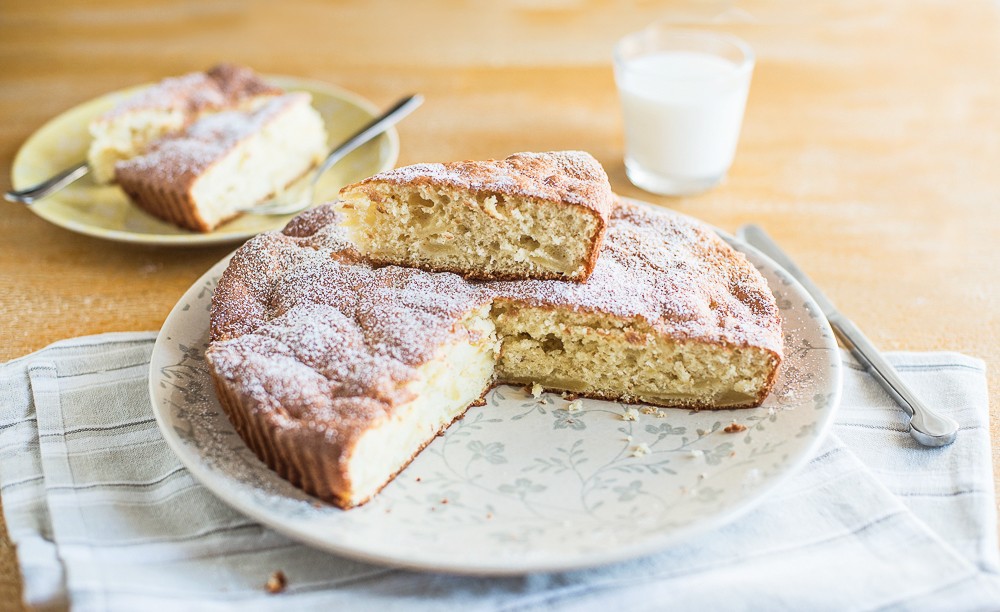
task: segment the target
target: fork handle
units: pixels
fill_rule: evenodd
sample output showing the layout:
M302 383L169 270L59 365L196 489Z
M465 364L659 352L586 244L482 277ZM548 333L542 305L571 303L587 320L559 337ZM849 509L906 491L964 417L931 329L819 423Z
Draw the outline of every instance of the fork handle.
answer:
M902 409L910 416L910 434L920 444L931 447L947 446L956 439L959 425L955 420L934 410L918 398L865 335L852 322L839 312L837 308L761 227L753 225L744 225L738 232L739 236L771 258L796 279L813 298L842 342Z
M360 146L398 122L422 104L424 99L421 94L414 94L403 99L384 113L366 125L339 146L332 150L316 172L314 176L314 182L328 169Z
M828 319L835 333L847 346L850 351L883 388L911 418L909 426L911 436L924 446L937 447L949 445L956 439L959 426L958 422L948 416L934 410L920 399L899 376L895 369L889 364L863 333L848 319L839 314L834 314Z
M69 185L87 174L90 169L85 160L69 168L34 186L21 190L15 190L7 191L4 196L7 201L29 204Z

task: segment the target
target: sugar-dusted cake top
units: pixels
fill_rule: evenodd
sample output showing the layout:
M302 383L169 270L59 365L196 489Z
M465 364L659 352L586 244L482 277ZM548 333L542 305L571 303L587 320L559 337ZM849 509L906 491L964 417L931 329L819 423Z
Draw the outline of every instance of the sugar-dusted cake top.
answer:
M415 269L388 266L376 268L360 260L336 224L337 216L329 206L308 211L290 223L284 233L273 232L254 237L235 254L213 295L210 359L217 375L232 381L251 405L267 411L280 407L280 413L270 415L293 427L315 429L336 445L352 439L407 400L413 399L404 384L417 376L419 367L433 358L441 345L453 335L456 323L466 312L491 299L479 288L450 273L431 274Z
M490 194L499 194L579 205L595 211L605 220L615 202L606 174L601 164L588 153L581 151L559 151L538 153L528 152L515 154L501 160L469 161L442 163L423 163L397 168L377 174L356 184L345 187L344 191L360 188L375 183L410 185L426 184Z
M220 64L205 72L195 72L180 76L167 78L123 100L96 120L100 122L110 122L130 113L143 110L178 111L192 118L207 111L236 107L244 100L263 95L280 95L284 91L267 83L250 68L232 64Z
M780 320L774 299L761 275L742 254L735 251L719 238L711 228L694 220L668 211L654 212L629 203L620 203L612 213L603 249L586 284L541 280L528 280L497 283L494 288L497 295L539 306L562 307L603 313L622 318L641 317L663 332L682 338L735 346L758 346L780 354L782 345Z

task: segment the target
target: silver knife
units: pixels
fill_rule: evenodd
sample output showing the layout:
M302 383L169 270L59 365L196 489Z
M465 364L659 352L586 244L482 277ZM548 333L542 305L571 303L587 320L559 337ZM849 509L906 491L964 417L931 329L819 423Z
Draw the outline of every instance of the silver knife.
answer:
M957 435L958 423L949 417L938 413L922 402L903 381L895 370L861 331L851 321L838 311L836 307L758 225L743 225L737 232L738 237L758 249L777 263L795 278L811 295L827 318L832 328L843 343L858 360L910 417L910 434L920 444L931 447L941 447L952 443Z

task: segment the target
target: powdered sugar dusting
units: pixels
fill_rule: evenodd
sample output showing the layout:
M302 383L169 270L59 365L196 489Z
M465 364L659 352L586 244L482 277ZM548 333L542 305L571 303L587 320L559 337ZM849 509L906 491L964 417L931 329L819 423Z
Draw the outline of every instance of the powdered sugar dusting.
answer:
M175 77L169 77L141 91L117 104L114 108L100 116L96 121L109 122L131 112L149 110L181 112L187 116L187 122L192 121L199 113L236 106L248 98L264 94L276 95L283 92L279 89L267 84L249 68L230 64L221 64L205 72L197 72Z
M176 110L184 112L205 108L220 107L225 103L225 98L215 82L204 73L198 72L176 77L170 77L122 101L112 109L99 117L97 121L111 121L123 115L140 110Z
M124 181L141 181L145 183L164 184L184 183L198 176L240 142L259 132L263 127L281 114L298 105L310 105L309 94L298 92L269 99L253 112L232 110L206 115L191 125L184 132L166 137L152 144L147 152L137 157L116 164L116 174Z
M309 235L266 234L253 239L238 252L220 282L213 303L213 344L207 355L217 374L262 407L282 406L302 426L322 425L323 433L331 441L355 434L389 412L395 404L411 399L403 384L417 377L416 368L431 360L446 341L465 337L466 331L455 324L471 309L489 300L484 290L453 274L437 274L393 266L375 268L352 257L342 233L335 224L318 227ZM310 218L330 218L330 207L323 207L292 226L303 234Z
M554 281L517 281L496 283L493 287L498 296L542 306L549 305L609 314L624 318L643 318L665 333L678 337L737 346L760 346L780 355L782 349L780 320L774 299L761 275L746 259L723 242L707 227L665 211L658 215L624 202L613 212L604 247L590 278L583 284Z
M558 201L586 207L605 217L611 210L614 198L609 185L607 176L599 162L584 151L559 151L541 153L527 152L514 154L502 160L452 162L448 163L425 163L397 168L376 175L357 184L346 187L345 192L381 182L412 185L427 184L454 188L489 194L499 194Z

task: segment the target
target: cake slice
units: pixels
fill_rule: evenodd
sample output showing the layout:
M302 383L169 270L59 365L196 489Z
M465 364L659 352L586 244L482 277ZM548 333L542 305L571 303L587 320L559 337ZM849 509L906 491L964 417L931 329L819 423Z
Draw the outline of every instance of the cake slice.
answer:
M495 297L490 313L503 346L496 367L498 379L513 384L541 384L543 388L610 400L699 409L743 408L761 405L774 382L781 357L781 324L775 301L760 273L739 253L723 242L710 228L676 215L652 212L624 202L613 211L604 250L592 277L584 284L549 281L515 281L490 284Z
M256 333L217 346L210 358L227 382L217 381L220 402L239 434L280 475L313 494L346 509L365 503L403 469L421 450L484 396L493 383L493 370L498 346L487 313L489 305L479 307L440 336L435 350L422 357L423 362L411 366L355 341L365 334L353 321L327 306L315 305L282 316ZM316 369L302 363L316 338L279 336L281 328L307 333L319 331L331 350L325 358L337 359L337 363ZM247 410L249 405L274 401L289 409ZM362 391L356 387L356 376L363 376L373 384ZM328 325L319 326L307 318L328 318ZM265 386L252 389L247 383L258 380ZM395 340L391 329L382 339ZM347 375L342 378L335 377L340 369ZM226 364L239 363L239 367L230 369ZM413 330L401 328L396 333Z
M350 237L372 261L417 267L434 271L451 271L473 279L559 279L583 282L594 269L614 199L605 171L591 155L577 151L540 153L519 153L502 160L474 161L414 165L387 171L344 188L340 195Z
M326 206L304 214L310 221L289 224L285 232L303 234L299 238L276 232L257 236L235 254L213 298L212 345L206 355L223 408L248 446L280 475L313 494L348 509L370 499L424 447L490 389L499 346L489 314L489 299L456 275L443 273L432 278L423 271L390 266L378 268L357 260ZM265 294L275 296L269 306Z
M136 204L154 216L192 231L207 232L239 214L241 209L250 206L279 191L314 166L325 154L326 134L321 117L310 104L311 96L300 92L269 98L259 107L248 112L237 110L224 111L204 116L182 132L157 140L144 154L115 164L116 181Z
M269 85L248 68L231 64L221 64L205 72L198 72L166 79L122 101L109 111L94 119L89 126L92 141L88 151L88 161L94 181L101 184L113 182L115 164L143 153L151 143L166 135L180 131L204 114L226 109L248 109L260 104L267 98L284 93L280 89Z

